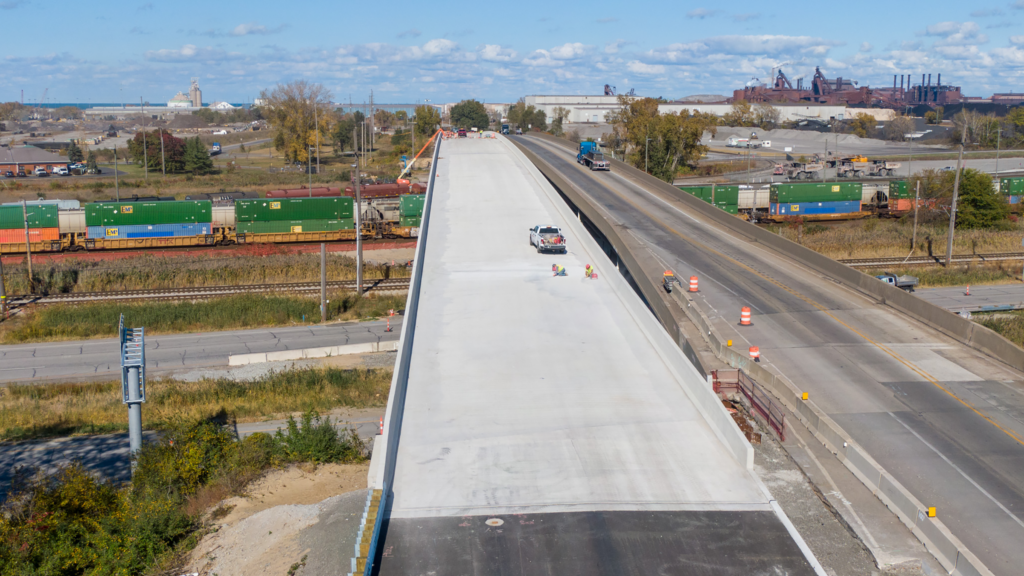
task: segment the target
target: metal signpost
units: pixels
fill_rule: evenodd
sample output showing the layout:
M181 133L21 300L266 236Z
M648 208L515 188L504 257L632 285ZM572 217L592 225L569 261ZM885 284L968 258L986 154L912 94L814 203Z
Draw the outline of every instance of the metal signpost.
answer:
M144 328L125 328L123 314L120 317L118 333L120 344L122 390L123 394L123 403L128 404L130 453L133 459L132 464L133 472L135 466L134 457L141 448L142 440L142 429L141 404L145 402L145 353Z

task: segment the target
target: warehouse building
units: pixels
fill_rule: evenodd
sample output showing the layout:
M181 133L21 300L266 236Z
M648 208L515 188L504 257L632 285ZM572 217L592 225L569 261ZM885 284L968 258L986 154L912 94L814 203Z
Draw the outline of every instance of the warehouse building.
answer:
M34 146L27 145L21 146L0 146L0 174L5 174L8 170L17 173L19 170L29 175L37 168L44 168L48 173L52 173L53 168L67 168L69 162L66 158Z
M525 97L525 103L545 112L549 121L554 117L554 109L559 106L568 110L567 123L607 123L610 114L619 109L618 97L601 95L596 96L576 95L536 95ZM778 103L772 105L780 111L780 122L807 120L818 120L825 121L852 118L859 112L865 112L865 109L850 109L843 105L826 105L810 103ZM659 103L659 112L664 113L677 113L683 110L710 113L720 117L732 111L732 105L727 103L675 102Z

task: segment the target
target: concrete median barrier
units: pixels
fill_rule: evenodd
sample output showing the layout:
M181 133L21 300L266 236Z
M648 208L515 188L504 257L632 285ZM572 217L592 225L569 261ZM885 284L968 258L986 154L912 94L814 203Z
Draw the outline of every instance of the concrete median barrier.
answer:
M321 358L344 355L394 351L398 349L398 341L389 341L385 342L372 342L348 345L279 351L274 352L233 355L228 357L228 366L238 366L257 363Z

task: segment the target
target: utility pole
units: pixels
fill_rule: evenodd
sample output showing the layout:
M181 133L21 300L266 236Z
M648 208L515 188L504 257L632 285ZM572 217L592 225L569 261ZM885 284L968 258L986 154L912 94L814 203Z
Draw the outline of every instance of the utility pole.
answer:
M998 125L998 119L997 121L997 151L995 167L995 176L998 182L999 176L999 172L998 168L1001 143L1000 139L1001 137L1001 126ZM1003 194L1004 193L1001 187L1001 182L1000 184L1000 193Z
M166 176L165 157L164 144L163 133L163 129L161 128L159 136L160 136L161 152L161 161L162 173L165 178Z
M0 258L0 316L6 318L7 310L6 293L2 261L2 258Z
M962 128L962 137L959 150L950 214L950 218L945 263L946 268L950 266L952 254L954 237L955 221L960 179L961 175L962 161L966 137L967 128L966 121Z
M316 147L316 151L317 171L319 176L320 171L319 154L319 139L318 118L317 103L314 98L314 115L315 121L316 141L315 145Z
M371 88L370 101L370 107L369 111L370 113L370 144L371 154L373 149L375 140L375 123L374 96L373 91Z
M27 205L25 200L23 200L23 214L25 229L26 250L29 291L30 294L34 294L34 280L31 257L30 246L29 226L27 218L28 215L27 210Z
M321 277L321 322L323 323L327 321L327 310L326 306L327 302L326 297L326 243L321 243L320 257Z
M115 144L113 148L114 150L115 176L115 188L116 200L119 201L119 188L118 169L116 148Z
M355 195L354 202L356 239L357 279L357 295L361 298L363 293L362 272L362 265L363 261L362 254L361 225L361 185L358 164L352 166L355 170L354 175L354 187ZM355 139L355 132L353 135Z
M310 146L308 149L308 155L307 162L309 177L309 197L312 198L311 176L312 160L312 156L314 148Z
M146 128L146 122L143 98L140 95L140 106L142 107L143 125L143 134L144 138L143 142L144 154L144 159L145 179L148 185L148 136Z
M914 211L914 222L912 240L911 255L916 250L916 237L918 225L918 216L920 193L920 180L918 180L916 184L915 202Z

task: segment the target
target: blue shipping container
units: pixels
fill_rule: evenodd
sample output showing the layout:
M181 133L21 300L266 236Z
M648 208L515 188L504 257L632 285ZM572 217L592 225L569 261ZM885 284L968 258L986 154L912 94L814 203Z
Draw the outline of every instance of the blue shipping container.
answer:
M1018 196L1012 195L1007 197L1008 199L1008 203L1011 204L1019 204L1021 201L1021 196Z
M91 226L87 228L87 237L91 239L132 239L178 237L183 237L203 235L212 233L212 225L207 223L199 224L165 224L143 225L113 226Z
M834 202L783 203L776 204L772 204L770 208L770 213L777 215L790 215L794 216L805 215L836 214L854 213L861 211L861 202L857 201L836 201Z

